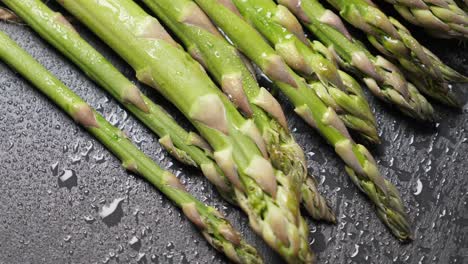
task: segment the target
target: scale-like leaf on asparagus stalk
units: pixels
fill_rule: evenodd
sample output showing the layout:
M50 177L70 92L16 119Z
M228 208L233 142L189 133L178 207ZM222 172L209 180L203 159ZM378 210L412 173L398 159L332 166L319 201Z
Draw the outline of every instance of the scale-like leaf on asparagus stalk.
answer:
M308 212L318 220L333 220L334 216L325 201L316 188L312 188L308 185L301 187L307 175L306 161L302 150L288 130L285 116L281 107L274 97L265 89L259 87L254 77L238 51L224 39L214 26L196 4L189 0L163 0L159 1L145 0L144 2L154 11L158 18L162 20L178 37L192 56L202 64L211 74L222 89L245 115L252 116L266 143L266 150L274 167L284 172L295 188L299 198L301 193L316 197L322 201L311 207L307 206ZM188 8L191 12L197 14L198 23L189 23L181 19ZM304 201L305 205L313 203L312 201Z
M18 16L9 10L5 8L1 7L0 8L0 21L15 22L20 22L20 20Z
M404 70L408 73L407 77L412 80L423 93L437 100L450 106L459 107L462 103L455 92L451 91L450 84L458 82L467 82L468 78L462 75L446 65L436 56L425 47L420 44L405 27L392 17L388 17L375 5L369 0L329 0L327 1L340 11L340 15L351 24L365 32L369 40L376 49L389 58L397 60Z
M306 37L299 22L295 17L286 7L276 4L271 0L251 0L247 1L233 0L240 13L269 41L276 51L290 67L303 76L315 83L317 79L321 81L322 85L311 85L323 102L334 109L347 127L356 132L367 141L373 143L380 143L374 116L363 94L360 86L352 77L337 69L333 61L329 59L331 55L327 49L318 41L310 42Z
M319 131L335 149L336 153L343 159L347 166L347 171L355 183L371 200L376 205L377 213L382 220L399 239L404 240L409 239L411 231L400 199L395 187L381 176L377 168L377 164L364 146L357 144L352 140L346 128L333 109L325 105L303 79L293 72L257 31L241 18L237 12L233 11L233 5L228 5L230 1L204 0L194 0L241 51L262 69L264 73L268 76L289 99L295 107L295 111L307 122Z
M219 90L202 69L199 64L180 48L155 18L151 17L132 1L126 0L60 0L63 6L91 29L129 63L135 69L138 79L156 89L179 108L214 149L214 158L226 176L234 186L238 203L249 216L251 226L276 250L289 262L308 263L313 257L308 245L308 233L306 224L300 213L298 200L282 171L276 171L261 151L261 136L259 141L256 135L261 135L255 125L250 125L252 120L243 118L226 96ZM188 16L180 18L195 24L199 23L196 16L190 16L190 10L186 10Z
M189 220L198 227L206 239L213 247L222 252L233 261L237 263L263 263L255 249L244 241L241 236L217 210L204 204L188 193L185 188L173 174L162 169L128 140L123 132L109 123L77 95L57 79L33 58L23 50L6 35L0 31L0 60L5 62L22 75L47 96L78 123L83 126L93 135L110 151L122 161L122 165L127 169L142 176L151 183L178 206Z
M338 63L343 67L361 76L363 81L374 95L386 102L397 107L400 111L414 118L425 121L432 121L434 118L434 112L432 106L423 95L421 95L414 85L406 80L400 70L393 64L381 56L373 56L365 47L352 37L346 29L340 18L331 11L326 9L317 0L279 0L277 2L289 8L313 34L319 38L329 49Z

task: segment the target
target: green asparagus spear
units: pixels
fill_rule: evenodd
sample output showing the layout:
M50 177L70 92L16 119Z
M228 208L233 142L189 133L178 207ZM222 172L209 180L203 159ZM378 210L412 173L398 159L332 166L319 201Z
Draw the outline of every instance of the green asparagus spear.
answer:
M407 240L410 236L410 227L398 192L392 184L380 175L376 163L367 149L363 146L355 143L351 138L346 128L333 109L325 105L307 85L302 78L295 74L275 51L265 41L262 36L239 16L232 2L225 0L221 2L217 0L195 0L204 11L241 51L261 68L276 84L290 100L295 107L297 113L324 136L347 165L346 170L355 184L375 203L378 215L394 234L401 240Z
M266 149L275 168L284 172L286 176L292 180L298 194L302 192L302 196L310 199L310 201L303 201L310 215L318 220L335 221L335 217L324 199L319 193L315 184L306 184L302 187L304 181L307 175L307 167L303 151L295 141L288 129L285 116L281 107L274 97L266 90L258 85L238 51L224 39L215 27L201 10L191 0L145 0L144 2L178 37L192 56L200 62L211 74L221 88L245 115L252 116L266 143ZM193 24L184 22L179 19L187 6L191 7L193 12L197 12L199 21L204 23Z
M231 225L217 210L202 203L188 193L184 187L174 175L158 167L154 162L127 139L122 131L108 123L105 119L44 68L33 58L23 50L6 35L0 31L0 59L9 65L22 75L53 101L79 124L83 126L122 161L123 166L128 170L141 175L150 182L179 207L191 222L195 224L213 247L222 252L233 261L239 263L262 263L261 259L254 248L246 243Z
M385 0L394 6L398 13L411 23L422 27L426 29L428 33L434 36L442 38L457 38L463 40L468 38L468 14L463 9L459 7L455 1L451 0L442 0L438 1L420 0L416 1L412 0Z
M303 205L306 209L313 219L324 220L332 223L336 223L336 219L335 215L332 211L325 199L321 196L317 188L318 184L314 177L307 177L305 184L302 185L302 193Z
M367 141L373 143L380 143L374 116L362 92L360 85L351 77L345 73L338 70L332 61L328 59L331 55L326 48L318 41L310 42L306 37L299 22L289 10L283 6L278 6L271 0L251 0L247 1L235 0L233 2L241 13L272 45L276 51L285 61L289 66L307 78L314 80L319 79L323 85L311 85L323 102L334 109L347 127L356 132Z
M216 186L222 196L231 203L235 203L234 189L211 157L209 146L201 137L194 133L186 131L176 123L170 115L166 113L164 109L154 103L140 92L138 88L124 76L97 51L83 39L79 35L61 14L51 10L39 0L4 0L2 1L18 15L46 40L58 49L78 66L92 79L107 91L156 134L160 137L160 143L172 155L182 162L188 165L199 167L207 178Z
M440 59L417 41L406 28L395 19L387 16L369 0L328 0L333 6L339 10L342 17L349 22L366 33L371 44L387 57L397 60L407 73L407 77L414 82L421 91L427 95L449 106L458 107L462 104L456 94L451 91L450 86L450 82L468 82L468 78L462 75L443 63ZM305 0L308 1L318 1L316 0Z
M156 19L146 14L138 5L128 0L60 0L59 2L70 12L89 27L129 63L136 71L138 79L159 91L182 111L214 149L214 157L218 164L235 188L236 198L242 209L247 212L252 227L276 250L290 263L308 263L312 261L313 256L308 246L308 233L306 224L300 213L297 197L290 182L281 171L275 170L261 151L264 147L264 141L252 120L243 118L226 96L219 90L202 69L199 64L180 48L159 23ZM192 23L198 23L197 15L186 9L181 18Z
M318 1L312 0L277 0L277 2L285 6L299 18L303 24L327 46L341 66L361 76L372 93L385 102L395 105L402 112L414 118L426 121L432 121L434 118L434 112L430 103L419 92L413 84L406 81L399 69L389 61L380 56L374 56L360 43L349 34L342 22L340 18L331 11L324 8Z

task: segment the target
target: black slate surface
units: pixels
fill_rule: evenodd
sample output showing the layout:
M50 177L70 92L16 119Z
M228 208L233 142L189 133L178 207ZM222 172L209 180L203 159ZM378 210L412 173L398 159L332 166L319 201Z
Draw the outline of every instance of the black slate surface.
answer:
M0 263L226 263L225 258L211 249L198 232L169 201L145 181L124 171L116 158L22 78L0 62ZM414 242L402 245L394 239L375 215L371 205L345 175L342 163L318 135L293 114L292 108L285 103L285 109L298 142L302 145L307 155L310 171L320 178L322 190L338 214L339 223L335 226L309 221L311 245L321 263L468 263L468 160L468 106L458 111L435 105L441 121L434 125L425 125L404 117L397 112L368 96L378 119L383 142L381 146L371 148L377 159L381 170L400 190L414 227ZM200 199L220 209L260 251L267 263L281 263L279 257L249 229L246 217L223 201L198 171L182 166L161 149L154 135L68 61L25 26L0 23L0 29L8 34L50 70L113 123L127 132L135 143L163 167L172 171L186 183L190 192ZM468 74L468 49L458 42L432 39L417 31L418 39L429 47L447 63L464 74ZM78 31L85 37L131 79L135 80L133 71L108 48L82 27L78 25ZM146 94L166 107L175 118L190 128L181 115L155 92L145 87L141 87ZM99 210L120 199L120 204L111 218L101 219ZM63 175L71 177L63 183L59 178Z

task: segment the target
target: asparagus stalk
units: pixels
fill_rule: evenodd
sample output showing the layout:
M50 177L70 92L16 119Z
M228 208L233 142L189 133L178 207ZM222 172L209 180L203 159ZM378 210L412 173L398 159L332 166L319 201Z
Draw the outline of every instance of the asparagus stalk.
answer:
M239 263L262 263L261 259L254 248L246 243L231 225L215 208L207 206L188 193L185 188L173 174L162 169L157 165L126 138L123 132L109 123L77 95L57 79L33 58L23 50L6 35L0 31L0 59L5 62L22 75L46 95L79 124L83 126L122 161L123 166L128 170L141 175L150 182L179 207L191 222L195 224L213 247L222 252L233 261Z
M169 153L185 164L200 168L204 174L216 187L224 198L230 202L235 203L234 189L222 172L210 156L211 152L207 143L199 136L192 132L188 132L178 125L175 121L163 108L141 93L139 89L113 66L97 51L83 39L79 35L61 14L50 9L39 0L26 0L22 1L12 0L2 0L8 6L45 39L71 60L87 74L93 80L107 91L156 134L160 137L160 143Z
M432 1L424 0L417 1L405 0L385 0L394 6L398 13L411 23L417 25L426 29L430 35L442 38L449 38L468 39L468 14L463 9L459 7L455 1L451 0Z
M256 0L250 1L234 0L233 2L241 13L272 45L276 51L292 69L309 79L321 80L322 85L311 85L323 102L334 109L347 127L357 133L369 142L376 143L380 142L374 116L364 96L360 86L353 78L338 69L326 56L331 57L327 49L318 41L310 42L306 37L299 22L289 10L283 6L278 6L271 0Z
M347 165L346 170L355 184L375 203L378 215L398 239L405 240L410 237L410 227L398 192L394 186L380 175L375 161L367 149L363 146L355 143L351 138L347 130L332 108L326 106L307 85L302 78L297 75L289 68L278 54L264 40L261 35L239 16L232 2L228 1L206 0L195 0L204 11L241 51L254 62L267 74L292 102L298 114L321 133L335 149L337 153Z
M265 142L267 151L274 167L284 172L287 177L291 179L296 189L296 192L309 199L303 201L306 209L314 219L335 222L335 216L323 197L319 194L314 179L307 184L302 184L307 176L307 167L303 151L295 141L288 129L285 116L281 107L274 97L265 89L259 87L254 77L238 51L224 39L206 15L191 0L145 0L144 2L177 36L192 56L200 62L211 74L216 82L244 114L252 117L260 131ZM181 21L182 12L187 6L197 13L198 19L204 23L192 24Z
M303 24L321 40L331 51L337 61L348 70L362 76L363 80L372 93L380 99L390 104L394 105L402 112L413 118L425 121L432 121L434 118L434 112L432 106L423 95L421 95L414 85L406 80L400 70L392 63L380 56L374 56L358 41L353 38L348 32L339 17L335 15L332 11L325 9L318 1L312 0L277 0L277 2L285 6L299 18Z
M308 234L306 224L299 211L299 202L290 182L281 171L275 170L271 164L264 156L264 141L252 120L243 118L226 96L212 82L196 61L183 51L162 27L156 19L146 14L138 5L128 0L60 0L62 5L97 34L130 64L136 71L139 80L155 88L179 108L213 147L215 159L235 188L236 198L242 209L247 212L252 227L276 250L290 263L308 263L312 261L313 256L308 246ZM183 19L197 24L197 16L189 10L185 10Z
M449 106L458 107L462 104L456 94L451 91L449 82L468 82L468 78L462 75L443 63L440 59L417 41L406 28L395 19L387 16L374 5L371 1L365 0L329 0L327 1L340 11L340 15L351 24L365 32L371 44L387 57L397 60L402 67L408 72L407 76L412 80L423 93ZM315 0L306 0L309 1L317 1Z

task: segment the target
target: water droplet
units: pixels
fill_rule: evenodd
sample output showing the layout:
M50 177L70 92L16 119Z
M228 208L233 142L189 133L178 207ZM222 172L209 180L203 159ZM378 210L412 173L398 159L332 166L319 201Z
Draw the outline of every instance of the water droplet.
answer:
M108 205L104 205L99 212L99 214L102 219L106 224L111 226L119 223L121 218L123 217L123 212L120 205L124 198L116 198Z
M59 187L66 187L69 189L70 189L75 186L77 186L77 178L76 174L74 170L65 169L59 177L59 181L58 183Z
M95 219L94 217L89 215L90 216L85 216L83 217L86 223L92 223L96 220Z
M104 162L105 162L105 156L102 154L97 154L99 155L95 155L93 158L95 159L96 163L100 164Z
M73 164L77 164L81 162L81 156L77 156L75 157L71 157L71 163Z
M130 242L128 242L131 248L138 251L141 247L141 243L140 239L135 236L134 236L128 241Z
M420 194L422 192L423 186L423 185L420 179L418 179L416 185L417 183L416 188L416 192L415 190L414 195L416 195L416 196Z
M141 264L143 263L147 263L146 254L144 253L139 253L137 259L137 263Z
M359 252L359 245L355 244L355 249L353 253L352 253L350 257L352 258L357 256Z
M155 263L159 263L159 259L157 255L153 254L151 256L151 262Z
M124 250L124 248L120 243L117 249L117 252L120 253L122 253Z
M175 248L174 243L173 242L169 242L168 244L167 242L166 248L167 250L171 250Z
M50 168L53 176L57 176L58 174L58 166L59 162L54 162L56 163L51 164L51 167Z

